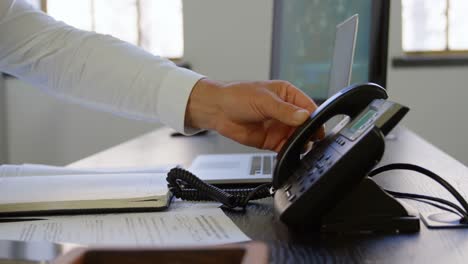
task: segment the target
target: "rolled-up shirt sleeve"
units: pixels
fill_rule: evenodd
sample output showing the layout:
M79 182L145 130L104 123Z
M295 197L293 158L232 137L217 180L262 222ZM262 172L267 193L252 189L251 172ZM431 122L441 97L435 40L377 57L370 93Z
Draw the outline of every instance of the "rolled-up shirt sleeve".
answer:
M33 8L23 0L1 0L0 5L0 71L20 78L57 97L86 106L124 116L154 122L160 122L171 127L184 134L194 133L198 131L185 126L185 111L192 88L203 76L195 72L178 67L169 60L153 55L133 45L107 35L79 30L56 20L40 11Z

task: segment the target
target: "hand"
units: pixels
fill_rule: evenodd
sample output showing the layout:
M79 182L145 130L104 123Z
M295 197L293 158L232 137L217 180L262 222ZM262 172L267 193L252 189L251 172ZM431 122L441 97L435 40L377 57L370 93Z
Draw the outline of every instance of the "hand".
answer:
M278 152L297 127L303 123L317 107L313 100L291 84L284 81L270 81L223 83L202 79L195 86L189 99L186 116L186 125L194 128L209 129L215 130L222 135L245 145L271 150ZM314 136L321 139L324 134L323 128Z

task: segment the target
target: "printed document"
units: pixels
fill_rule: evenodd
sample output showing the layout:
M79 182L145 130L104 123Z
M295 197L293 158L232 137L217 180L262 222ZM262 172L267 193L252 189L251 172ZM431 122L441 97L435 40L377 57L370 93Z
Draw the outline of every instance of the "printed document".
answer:
M0 223L0 239L9 240L62 242L86 245L115 246L151 246L210 245L233 243L251 240L224 214L220 208L202 208L198 210L182 210L174 212L141 213L123 214L91 215L60 216L46 217L42 220Z

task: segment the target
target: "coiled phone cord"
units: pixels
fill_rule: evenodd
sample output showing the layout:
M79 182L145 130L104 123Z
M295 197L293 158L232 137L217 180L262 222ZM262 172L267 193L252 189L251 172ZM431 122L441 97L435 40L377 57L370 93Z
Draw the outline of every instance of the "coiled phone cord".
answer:
M218 201L228 208L245 207L249 201L269 197L273 195L271 184L263 184L253 188L221 189L215 186L205 183L193 174L181 168L172 168L168 174L166 179L168 183L169 190L173 193L175 197L185 200L196 201ZM460 204L461 207L454 203L440 198L418 194L398 192L385 189L386 192L397 198L415 199L424 202L430 201L435 203L428 203L434 206L453 213L457 213L461 218L460 223L468 224L468 203L456 189L440 176L431 171L416 165L403 163L395 163L380 167L371 171L367 176L372 177L383 172L391 170L409 170L418 172L429 177L437 182L452 194ZM441 206L436 203L442 204L450 208Z
M175 197L185 200L196 201L209 201L214 200L221 203L228 208L245 207L250 200L254 200L269 197L273 194L270 192L271 184L263 184L253 188L222 189L204 182L190 172L181 168L173 168L168 173L166 180L167 180L169 189Z

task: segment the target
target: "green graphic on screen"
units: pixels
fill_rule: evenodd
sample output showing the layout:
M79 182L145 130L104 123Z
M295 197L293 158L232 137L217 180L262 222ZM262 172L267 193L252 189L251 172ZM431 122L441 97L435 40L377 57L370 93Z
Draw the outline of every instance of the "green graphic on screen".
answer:
M281 17L279 28L279 51L278 79L288 80L313 98L320 99L326 99L328 95L328 88L330 64L332 59L336 25L355 14L359 14L359 27L356 44L351 83L368 82L369 69L371 18L371 10L372 0L293 0L282 2Z

